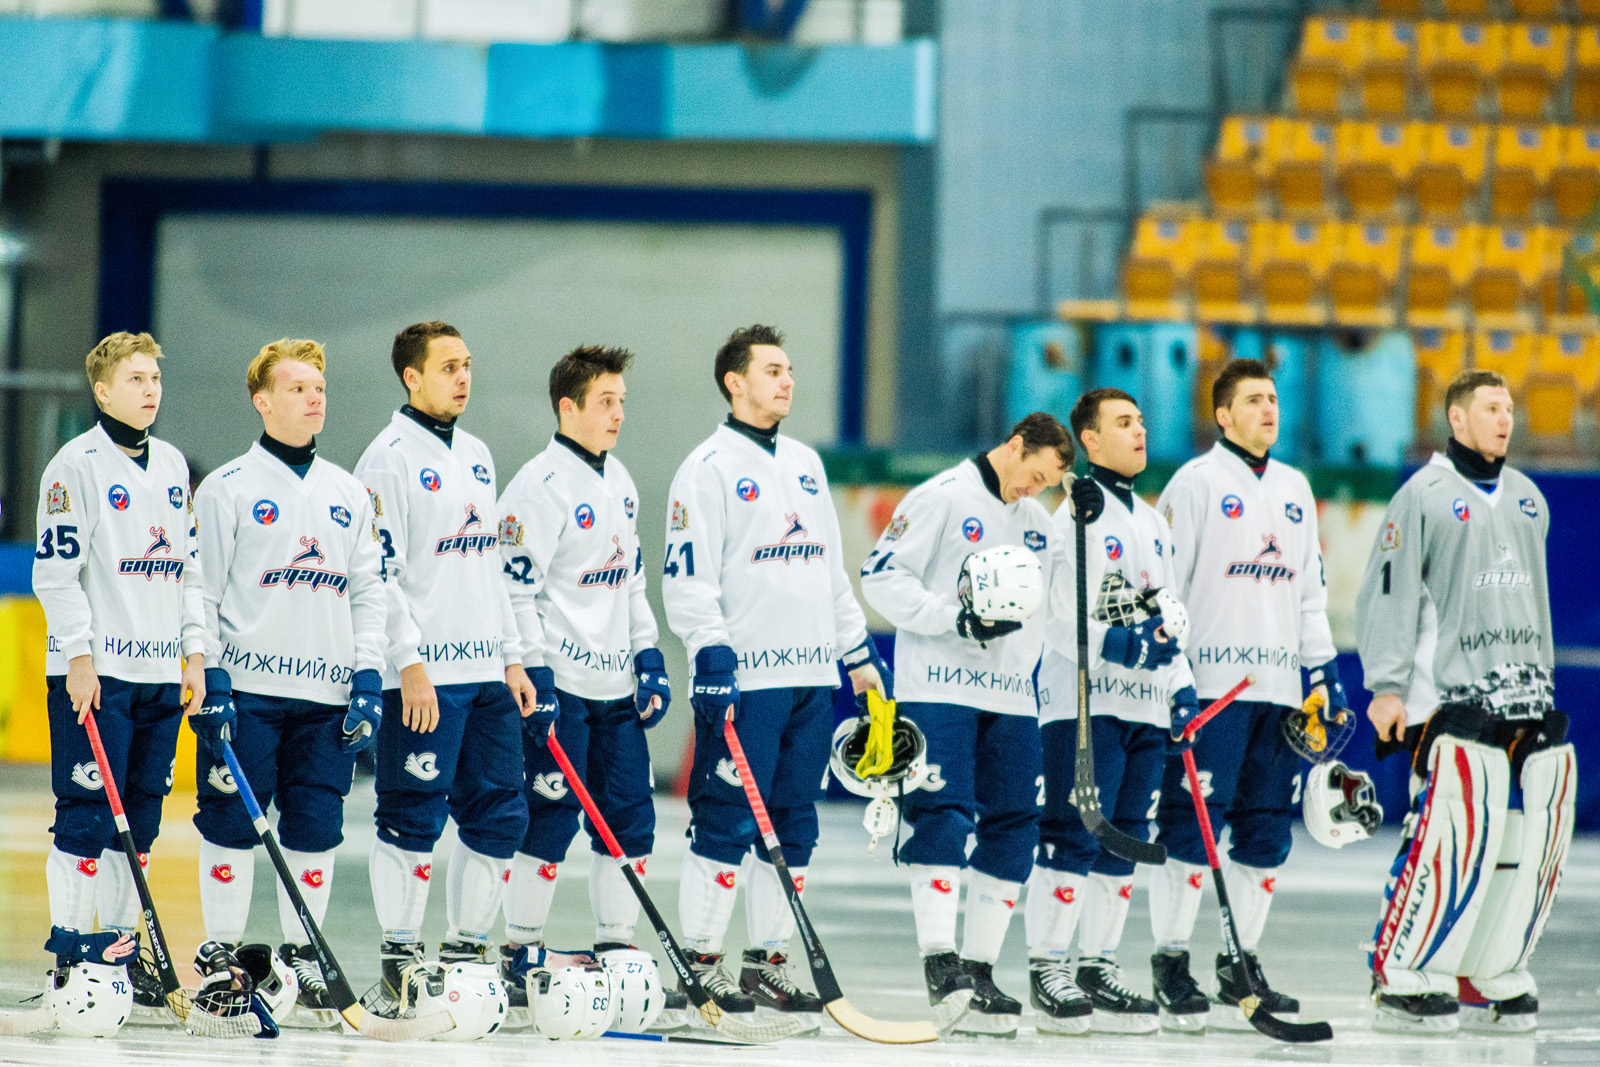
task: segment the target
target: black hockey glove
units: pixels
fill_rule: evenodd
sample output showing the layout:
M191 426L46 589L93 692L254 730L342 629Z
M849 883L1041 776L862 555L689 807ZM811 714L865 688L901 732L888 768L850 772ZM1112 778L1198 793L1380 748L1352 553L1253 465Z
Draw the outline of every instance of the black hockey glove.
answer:
M540 747L544 747L550 728L558 721L560 710L553 670L547 666L539 666L525 671L536 692L534 711L522 719L523 727Z
M696 656L691 692L691 705L702 720L713 725L724 719L731 705L736 714L740 695L735 673L737 661L731 646L713 645L700 649Z
M219 668L206 668L205 673L206 695L198 711L188 717L191 727L212 758L219 762L223 760L223 741L231 742L237 717L236 707L231 688L231 680L226 670Z
M1086 526L1097 520L1104 510L1104 492L1092 477L1084 476L1074 479L1070 492L1073 508L1074 521Z
M987 642L1015 632L1022 628L1022 622L1012 620L986 621L977 616L969 606L963 605L956 621L957 632L962 637L978 641L981 647L987 648Z

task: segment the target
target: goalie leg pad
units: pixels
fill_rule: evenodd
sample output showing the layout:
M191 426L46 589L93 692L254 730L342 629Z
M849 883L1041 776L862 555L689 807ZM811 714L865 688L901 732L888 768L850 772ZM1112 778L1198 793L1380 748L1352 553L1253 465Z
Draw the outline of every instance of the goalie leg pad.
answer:
M1416 798L1396 864L1370 962L1380 989L1393 994L1457 993L1457 970L1483 906L1495 859L1499 856L1509 789L1509 765L1503 750L1441 734L1429 749L1427 782Z
M1030 959L1068 960L1073 939L1079 925L1087 876L1036 865L1029 876L1024 915L1026 940Z
M1577 774L1574 746L1565 744L1528 755L1521 770L1522 811L1509 811L1497 869L1485 892L1485 902L1458 971L1487 999L1498 1002L1537 992L1527 966L1543 930L1558 888L1574 829Z

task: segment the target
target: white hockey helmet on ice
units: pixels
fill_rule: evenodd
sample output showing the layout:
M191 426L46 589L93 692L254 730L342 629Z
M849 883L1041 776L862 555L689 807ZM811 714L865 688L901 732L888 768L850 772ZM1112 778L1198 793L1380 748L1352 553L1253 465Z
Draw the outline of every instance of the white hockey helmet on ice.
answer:
M988 622L1012 621L1020 622L1029 618L1039 606L1044 596L1043 570L1033 551L1014 545L1004 545L970 554L962 564L958 586L959 596L978 618Z
M496 1032L507 1018L508 995L493 965L476 963L445 965L430 962L417 969L432 972L417 974L413 982L419 989L414 1014L419 1018L447 1009L456 1023L452 1029L433 1038L437 1041L464 1042L477 1040Z
M829 761L832 775L851 793L868 798L891 798L921 788L926 775L926 740L920 728L905 715L895 714L893 728L893 761L887 771L866 777L857 774L856 769L866 749L871 720L865 716L841 722L834 731Z
M530 972L527 977L528 1003L535 1031L546 1038L561 1040L588 1040L596 1038L611 1025L614 1013L611 976L605 967L596 964Z
M275 1022L284 1019L295 1006L299 993L299 983L297 973L266 944L250 944L242 946L235 951L235 957L254 982L254 992L261 997Z
M70 1035L84 1037L109 1037L115 1035L130 1015L133 1003L130 983L126 966L81 961L67 968L53 971L48 1003L51 1015L61 1031Z
M1373 779L1364 772L1352 770L1341 762L1335 760L1313 765L1307 770L1303 798L1303 819L1313 838L1327 847L1337 848L1372 837L1382 823L1385 813L1377 800Z
M612 1010L611 1027L629 1033L643 1033L655 1022L665 1005L665 989L662 983L657 962L650 954L636 949L614 949L599 954L599 960L610 978Z

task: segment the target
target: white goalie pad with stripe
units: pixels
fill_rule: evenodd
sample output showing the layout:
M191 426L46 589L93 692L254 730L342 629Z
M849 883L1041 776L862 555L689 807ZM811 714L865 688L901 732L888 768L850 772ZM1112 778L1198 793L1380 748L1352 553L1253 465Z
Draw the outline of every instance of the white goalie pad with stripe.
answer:
M1498 865L1485 896L1485 902L1459 970L1487 1000L1502 1001L1538 991L1527 964L1539 940L1555 898L1574 831L1577 772L1574 746L1566 744L1529 755L1521 770L1522 810L1509 812Z
M1509 763L1503 750L1446 735L1436 739L1429 753L1427 783L1407 821L1403 850L1397 859L1371 962L1374 975L1384 992L1398 994L1443 993L1456 995L1458 970L1483 904L1501 847L1509 790Z

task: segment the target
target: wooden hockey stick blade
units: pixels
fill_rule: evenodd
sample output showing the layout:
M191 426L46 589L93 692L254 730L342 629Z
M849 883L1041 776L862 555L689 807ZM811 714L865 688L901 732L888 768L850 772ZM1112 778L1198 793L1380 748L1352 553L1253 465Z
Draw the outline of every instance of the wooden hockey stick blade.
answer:
M838 1025L855 1036L878 1043L893 1044L911 1044L937 1041L940 1035L933 1023L926 1021L889 1021L873 1018L854 1008L845 998L841 997L825 1004L826 1010Z
M357 1002L341 1009L340 1015L350 1026L364 1036L387 1042L400 1042L425 1040L449 1032L457 1025L448 1010L436 1012L417 1018L388 1018L368 1011Z
M677 1034L636 1033L609 1030L602 1033L601 1037L607 1038L666 1043L682 1043L739 1047L754 1049L762 1049L768 1046L729 1039L721 1036L705 1036Z
M41 1007L30 1010L17 1012L0 1012L0 1036L16 1036L33 1034L43 1032L53 1028L55 1022L48 1007Z

